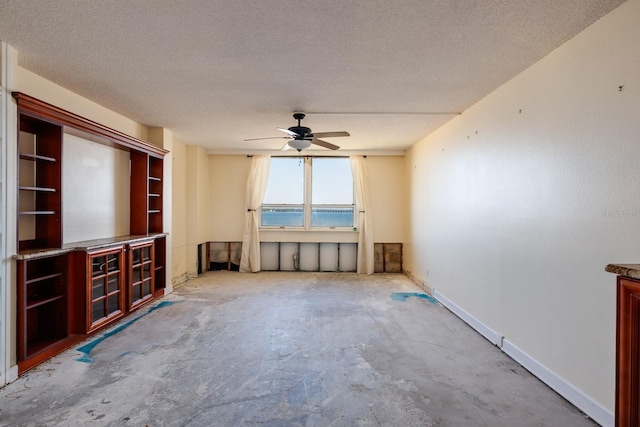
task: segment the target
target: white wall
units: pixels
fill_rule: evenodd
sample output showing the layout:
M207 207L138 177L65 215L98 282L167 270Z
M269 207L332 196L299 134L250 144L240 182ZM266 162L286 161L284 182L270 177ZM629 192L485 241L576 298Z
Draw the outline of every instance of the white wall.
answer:
M64 208L63 221L63 243L75 242L130 234L130 157L128 151L120 150L68 134L64 134L63 145L62 203Z
M209 155L210 192L211 196L210 217L210 241L242 241L244 219L246 182L252 158L239 155ZM366 160L369 176L373 209L373 218L374 240L378 242L402 242L404 237L404 224L406 204L406 193L405 158L400 156L368 156ZM263 231L261 233L261 241L268 242L357 242L357 232L299 231Z
M640 258L640 167L640 24L640 0L630 0L410 149L407 160L410 205L405 243L405 268L537 362L579 394L584 392L583 409L606 425L611 424L614 405L615 307L615 277L603 270L611 262L637 262Z

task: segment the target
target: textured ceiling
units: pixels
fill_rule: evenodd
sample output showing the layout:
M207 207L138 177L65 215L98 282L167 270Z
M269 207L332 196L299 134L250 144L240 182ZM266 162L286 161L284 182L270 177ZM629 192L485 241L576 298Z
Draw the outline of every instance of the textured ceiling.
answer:
M623 2L619 0L442 0L436 1L412 0L79 0L0 0L0 38L18 49L19 65L102 105L148 126L169 128L179 141L217 151L251 152L279 148L285 140L243 142L243 139L282 135L275 128L295 125L291 112L302 111L309 113L303 124L317 132L347 130L352 137L327 139L347 150L404 150L452 118L452 114L424 114L461 112Z

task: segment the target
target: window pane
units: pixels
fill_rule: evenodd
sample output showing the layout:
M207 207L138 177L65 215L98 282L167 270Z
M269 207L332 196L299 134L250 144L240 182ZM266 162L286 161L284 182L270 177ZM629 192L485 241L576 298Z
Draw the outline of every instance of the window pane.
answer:
M112 295L108 297L108 314L111 314L116 312L120 310L119 305L119 295L115 294L117 295Z
M105 305L104 300L97 300L99 301L94 301L92 304L92 321L95 321L102 318L106 316L105 311Z
M271 158L269 171L269 175L266 192L263 202L265 204L303 204L304 184L304 162L302 158Z
M313 158L312 175L312 204L332 204L330 205L342 204L353 205L353 181L349 158Z
M354 212L354 208L324 208L312 207L312 217L311 221L313 227L353 227Z
M93 279L92 284L92 299L96 299L100 297L105 295L104 283L105 279L104 277L96 279Z
M261 226L289 226L302 227L304 223L304 215L302 206L298 207L283 207L267 206L263 205L262 207Z

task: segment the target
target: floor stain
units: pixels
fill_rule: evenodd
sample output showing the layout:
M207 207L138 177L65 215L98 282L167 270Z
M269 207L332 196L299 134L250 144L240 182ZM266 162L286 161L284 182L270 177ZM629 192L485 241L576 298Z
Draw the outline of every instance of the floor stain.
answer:
M433 304L438 304L437 300L431 296L427 294L414 292L397 292L391 294L391 298L396 301L406 302L409 297L415 297L427 300L428 301Z
M163 301L147 310L147 312L123 324L112 330L93 340L76 350L84 354L76 360L85 363L93 363L93 360L90 356L91 351L99 344L106 339L122 331L143 317L160 308L174 304L178 301Z

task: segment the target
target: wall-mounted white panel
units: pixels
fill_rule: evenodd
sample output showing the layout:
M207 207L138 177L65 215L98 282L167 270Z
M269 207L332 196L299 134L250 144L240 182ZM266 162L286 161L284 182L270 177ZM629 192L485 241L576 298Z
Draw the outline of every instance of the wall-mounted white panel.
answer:
M300 243L300 265L299 269L302 271L318 271L319 265L319 243Z
M298 256L298 243L280 243L280 271L295 271L294 260L294 256Z
M351 272L356 271L357 267L357 244L353 243L341 243L339 246L339 271L344 272Z
M334 272L338 270L338 243L320 243L320 262L319 260L320 266L319 270L325 272Z
M129 234L130 195L130 161L128 152L100 144L65 133L63 143L63 174L62 178L63 230L63 243L127 235Z
M260 245L260 249L261 253L260 257L261 271L277 271L279 268L279 243L274 243L262 242Z

